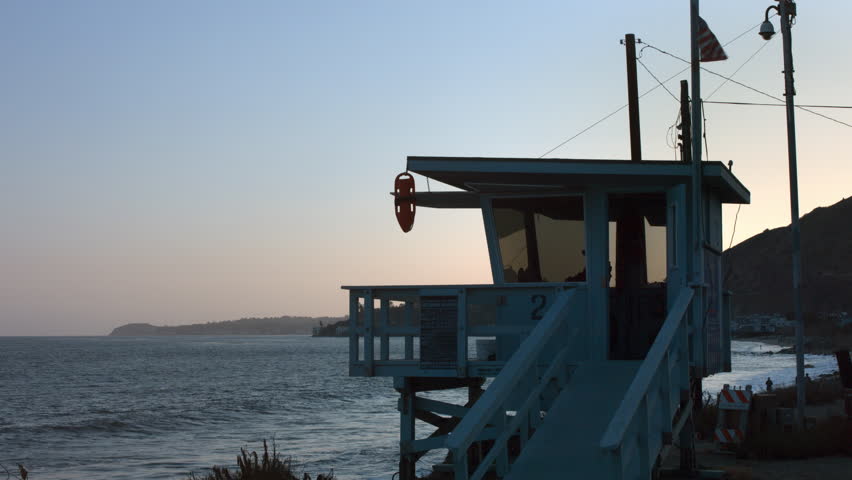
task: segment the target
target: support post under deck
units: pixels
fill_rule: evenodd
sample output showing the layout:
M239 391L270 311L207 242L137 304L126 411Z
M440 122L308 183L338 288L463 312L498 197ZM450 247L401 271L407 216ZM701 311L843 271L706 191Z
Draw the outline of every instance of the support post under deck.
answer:
M415 470L416 458L410 451L409 447L415 438L415 410L416 392L414 387L410 378L395 379L401 381L402 385L399 389L401 396L400 423L400 445L399 480L416 480Z

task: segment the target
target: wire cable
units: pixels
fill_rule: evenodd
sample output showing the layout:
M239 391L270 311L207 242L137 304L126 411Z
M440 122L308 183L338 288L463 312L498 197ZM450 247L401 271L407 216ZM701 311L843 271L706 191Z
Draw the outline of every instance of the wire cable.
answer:
M668 147L673 149L674 153L674 160L677 161L678 145L678 140L677 127L680 121L680 109L678 109L677 116L673 124L669 126L666 132L666 143ZM636 59L651 77L657 82L660 87L664 88L669 95L680 105L680 99L677 98L641 60L642 54L642 50L640 50ZM705 145L706 143L706 136L705 138Z
M559 144L538 157L542 158L548 155L603 122L621 111L629 105L626 104L605 116ZM655 90L660 86L670 81L691 67L687 67L677 72L661 82L658 79L658 84L645 92L639 96L640 99ZM726 43L722 46L728 46L761 25L762 22L749 28ZM776 13L768 18L772 18L778 14ZM643 63L643 67L647 68Z
M761 25L762 25L763 21L746 30L731 40L724 44L723 43L723 47L731 44L742 37ZM776 12L771 15L767 18L773 18L779 14Z
M606 120L613 116L628 106L627 103L616 110L590 125L579 132L546 152L537 158L542 158L546 156L556 150L560 148L564 145Z
M731 77L735 76L739 71L767 46L770 42L763 42L760 47L733 72L730 76ZM707 96L705 100L710 98L721 88L728 83L727 79L719 85Z
M553 152L584 133L628 107L628 104L625 104L582 130L541 155L537 158L542 158ZM660 83L666 83L690 68L687 67L672 75ZM660 87L659 82L658 84L638 96L639 100L655 90Z
M657 81L657 82L675 101L679 103L679 99L661 82L641 60L641 59L637 58L636 60L646 71L653 79Z
M773 99L779 102L784 102L784 100L738 81L708 69L705 67L699 67L704 71L711 74L728 80L728 81L765 96ZM796 108L845 126L852 128L852 124L847 123L834 118L809 109L800 105L795 105ZM652 49L676 59L689 64L690 62L678 56L666 51L660 49L652 45L646 43L646 47Z
M737 105L752 106L763 106L782 107L786 107L786 104L782 103L770 103L748 102L722 101L713 101L705 100L704 103L717 104ZM799 106L809 108L818 108L841 109L852 109L852 106L830 105L808 105L804 104Z
M852 124L847 123L829 116L814 111L800 105L794 105L796 108L845 126L852 128ZM729 79L729 81L736 84L780 102L784 102L784 100L762 91L732 79ZM702 67L701 69L709 73L723 78L727 77Z
M736 213L732 231L731 238L730 240L728 249L730 249L731 248L733 243L736 230L737 222L739 213L742 206L742 204L739 204Z

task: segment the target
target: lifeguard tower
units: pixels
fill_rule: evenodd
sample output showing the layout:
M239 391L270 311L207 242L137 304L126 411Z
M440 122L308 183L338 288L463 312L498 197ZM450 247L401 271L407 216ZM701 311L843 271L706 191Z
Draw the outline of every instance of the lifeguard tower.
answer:
M556 159L408 157L407 170L455 187L459 191L418 193L403 198L421 207L481 209L493 279L492 285L348 286L350 297L350 376L391 376L400 395L400 479L413 480L416 461L432 449L449 449L451 464L437 466L452 472L455 480L480 479L491 471L499 478L522 479L544 478L647 479L674 444L691 449L693 400L703 377L730 369L729 298L722 289L722 203L749 203L750 192L720 162L620 161ZM467 403L454 404L420 396L423 391L468 388ZM415 419L436 426L423 436L415 430Z

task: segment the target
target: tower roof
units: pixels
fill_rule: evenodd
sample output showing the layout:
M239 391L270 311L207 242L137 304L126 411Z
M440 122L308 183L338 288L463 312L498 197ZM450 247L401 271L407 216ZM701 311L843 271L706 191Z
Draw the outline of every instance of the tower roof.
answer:
M477 193L522 192L540 192L572 190L582 190L593 186L618 187L637 187L670 186L688 181L692 172L692 164L670 161L652 161L565 159L458 157L435 157L409 156L407 160L408 170L468 192ZM704 185L716 190L724 203L750 203L750 192L720 161L702 162Z

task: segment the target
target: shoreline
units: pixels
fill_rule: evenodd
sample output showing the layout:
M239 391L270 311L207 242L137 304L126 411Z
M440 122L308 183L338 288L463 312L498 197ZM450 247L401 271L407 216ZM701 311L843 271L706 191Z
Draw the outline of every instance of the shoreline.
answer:
M782 347L782 350L773 353L778 354L795 354L795 347L796 341L795 336L790 335L766 334L758 334L754 335L732 335L731 339L739 341L751 341L776 346ZM806 336L804 340L804 353L810 355L834 355L835 351L840 349L837 344L834 338L830 338L815 336Z

